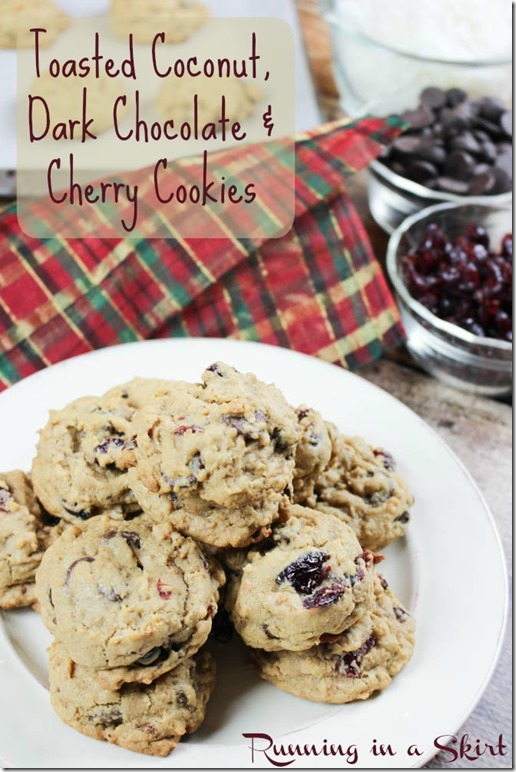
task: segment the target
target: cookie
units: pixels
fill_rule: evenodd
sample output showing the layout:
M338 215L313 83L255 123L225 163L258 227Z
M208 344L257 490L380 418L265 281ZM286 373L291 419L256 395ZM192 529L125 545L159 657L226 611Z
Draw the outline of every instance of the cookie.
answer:
M0 608L9 609L29 606L35 603L35 572L41 561L44 551L62 531L62 524L46 515L35 498L29 476L20 471L13 471L6 473L0 473Z
M174 120L176 127L185 122L192 122L194 114L194 96L198 95L198 108L199 124L203 125L220 120L222 113L222 98L225 97L225 113L231 124L244 121L252 116L255 111L257 103L262 99L262 91L252 83L233 78L208 78L201 76L193 78L186 76L182 78L171 78L164 80L163 84L157 98L157 107L164 120Z
M73 662L62 644L54 642L49 650L49 667L50 697L53 708L64 722L80 732L95 739L107 741L133 751L158 756L166 756L174 749L185 734L195 732L204 720L207 704L215 684L215 662L207 652L201 652L193 658L185 660L172 671L164 675L149 685L134 684L122 686L118 691L102 689L97 686L90 670Z
M194 0L112 0L109 14L111 30L118 37L127 41L131 33L135 42L139 44L151 44L158 33L164 33L166 37L166 43L170 44L183 42L192 36L195 31L204 25L208 17L208 11L206 7Z
M294 476L294 502L301 504L305 503L313 492L315 481L328 464L332 454L332 442L327 425L320 413L306 406L302 406L296 410L301 433L301 437L297 446Z
M62 641L73 661L98 671L98 681L106 688L117 688L124 682L149 683L198 651L208 637L217 608L219 586L226 581L221 568L214 560L206 557L192 540L184 538L168 524L152 526L141 518L125 523L104 516L93 519L82 527L70 526L45 554L36 576L38 599L40 603L42 621L58 640Z
M47 30L46 34L41 34L39 39L41 48L45 48L53 44L61 32L69 26L70 21L68 16L60 10L53 0L3 0L0 4L0 48L33 48L35 44L35 38L34 33L30 32L30 28L42 28Z
M295 414L276 387L263 383L251 374L244 375L218 362L203 374L201 384L178 383L172 389L159 391L136 416L134 424L137 428L137 478L153 496L149 499L132 483L136 496L146 512L159 511L162 518L172 518L182 532L216 547L244 546L259 538L279 515L279 504L285 490L292 485L296 448L300 433Z
M362 610L372 599L372 570L353 531L337 518L295 505L289 505L287 522L274 528L272 536L267 541L252 548L245 554L240 553L229 558L229 582L226 602L236 630L248 646L269 651L287 650L302 651L317 645L327 634L339 634L353 623Z
M354 530L362 546L377 552L405 534L410 517L409 510L415 501L406 484L396 473L394 459L388 452L372 447L359 437L348 437L338 433L333 427L333 456L327 468L317 478L310 504L320 511L338 516Z
M142 409L156 391L160 389L167 389L172 387L174 382L160 379L143 378L137 377L126 383L117 386L107 392L104 396L105 399L124 403L134 410L138 410Z
M129 483L141 508L145 513L146 517L156 522L170 522L178 531L201 542L208 548L221 548L245 546L262 541L271 533L271 524L281 518L280 505L286 498L277 494L255 505L248 505L235 508L226 508L209 504L199 499L189 499L188 510L181 507L175 493L169 497L149 491L138 478L138 469L134 468L129 471Z
M317 702L338 704L367 699L373 694L386 688L391 682L393 677L402 670L413 655L415 624L413 619L389 588L383 578L377 575L374 582L375 602L354 627L349 628L343 635L304 652L253 652L253 662L261 677L278 687L297 696Z
M47 104L50 112L52 126L62 122L68 126L70 120L77 120L79 128L82 124L83 106L83 89L87 88L87 116L93 121L88 130L97 137L113 127L113 109L117 98L126 94L125 90L120 80L101 73L100 77L96 78L92 75L85 78L52 77L47 71L32 83L30 95L42 97ZM32 114L34 130L37 136L43 136L47 126L47 114L36 101ZM119 122L129 110L129 107L119 104L117 110ZM82 140L82 133L77 128L75 134L66 138L78 141Z
M71 523L83 521L109 510L112 516L122 517L137 513L140 509L128 484L126 470L135 463L135 447L136 443L132 421L135 411L122 400L112 400L94 397L84 397L73 402L61 410L51 412L49 422L41 432L36 455L31 469L35 493L48 512Z

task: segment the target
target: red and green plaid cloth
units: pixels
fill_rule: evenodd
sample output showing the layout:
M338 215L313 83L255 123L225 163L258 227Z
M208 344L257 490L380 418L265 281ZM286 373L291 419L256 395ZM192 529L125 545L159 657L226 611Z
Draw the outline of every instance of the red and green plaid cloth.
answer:
M361 222L344 188L346 178L367 165L402 129L395 120L366 119L358 122L330 124L296 138L296 218L292 230L283 237L262 242L232 239L176 239L172 223L169 237L136 241L121 239L31 239L19 229L14 203L0 212L0 390L46 366L79 354L110 345L159 337L226 337L263 342L291 348L352 368L365 364L403 340L398 313ZM238 163L238 152L225 150L224 162L230 175L232 163ZM266 156L266 144L259 152Z

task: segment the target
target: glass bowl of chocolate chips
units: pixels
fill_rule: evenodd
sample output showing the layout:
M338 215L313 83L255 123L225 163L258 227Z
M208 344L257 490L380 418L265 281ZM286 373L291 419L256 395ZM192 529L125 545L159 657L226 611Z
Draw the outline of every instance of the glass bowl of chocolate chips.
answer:
M370 208L374 219L390 234L410 215L436 203L464 201L471 197L483 197L495 206L512 200L512 112L500 98L493 96L471 97L461 88L443 89L431 86L421 91L417 108L407 110L398 116L411 127L389 145L380 158L370 165L368 183Z
M465 202L434 205L406 219L391 236L388 247L387 266L391 281L394 286L407 337L407 346L413 357L422 367L440 380L459 389L487 396L498 397L511 394L512 386L512 209L511 204L499 205L487 204L485 198L472 198Z

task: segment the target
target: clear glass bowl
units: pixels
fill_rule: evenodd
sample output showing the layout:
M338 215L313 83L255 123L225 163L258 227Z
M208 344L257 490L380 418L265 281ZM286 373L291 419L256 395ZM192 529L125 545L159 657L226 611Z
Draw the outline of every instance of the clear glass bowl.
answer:
M434 191L420 184L400 176L376 159L370 165L368 171L368 193L369 207L374 220L390 235L408 217L426 208L439 203L464 203L475 200L494 207L510 206L512 199L512 192L489 196L473 198Z
M414 359L427 371L440 380L456 388L481 395L494 397L509 395L512 390L512 344L504 341L476 336L458 326L440 319L410 295L404 281L400 260L417 246L427 226L432 223L438 224L450 238L464 235L468 224L472 223L483 226L489 233L493 248L498 248L504 235L512 230L512 209L510 205L496 206L485 203L485 199L469 199L467 203L446 203L430 207L407 219L392 235L388 246L387 267L389 275L396 292L398 303L407 336L407 346Z
M376 115L385 115L383 104L388 101L392 113L410 108L414 99L406 101L412 91L415 98L423 88L431 85L443 88L461 87L472 96L496 95L509 103L512 95L512 60L509 47L506 57L458 61L428 57L400 50L380 42L358 30L346 8L346 0L319 0L320 11L328 26L331 40L334 75L339 89L341 106L346 114L355 117L368 113ZM405 18L397 20L409 34L416 28L416 20L421 21L414 10ZM393 10L402 10L393 6Z

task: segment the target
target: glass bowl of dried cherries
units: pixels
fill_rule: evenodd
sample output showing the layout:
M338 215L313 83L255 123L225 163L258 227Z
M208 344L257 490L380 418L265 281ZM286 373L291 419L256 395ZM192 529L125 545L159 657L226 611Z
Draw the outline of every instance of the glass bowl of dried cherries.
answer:
M432 206L406 219L390 238L387 257L388 272L395 289L407 337L407 346L414 358L422 367L440 380L460 389L487 396L503 396L512 392L512 206L508 204L496 206L485 203L485 199L469 198L467 203L446 203Z

